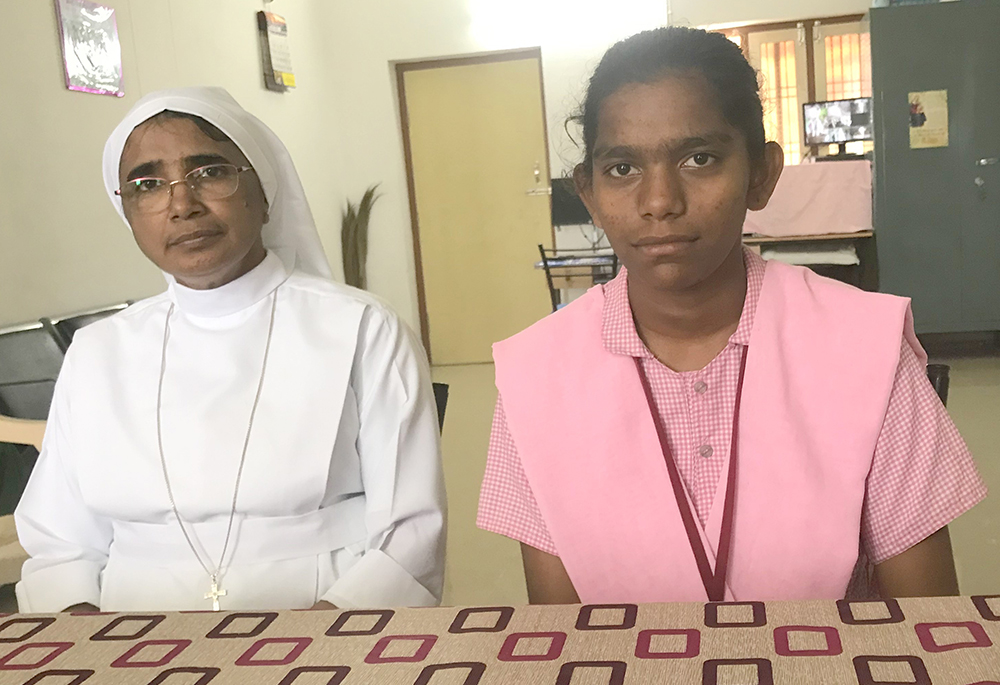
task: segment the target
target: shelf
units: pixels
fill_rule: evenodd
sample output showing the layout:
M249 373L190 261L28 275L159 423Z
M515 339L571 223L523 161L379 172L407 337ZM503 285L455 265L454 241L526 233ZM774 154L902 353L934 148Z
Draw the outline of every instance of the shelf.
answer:
M748 245L755 245L779 243L789 243L846 240L852 240L870 238L874 236L874 232L870 230L851 233L822 234L812 235L783 236L777 237L749 234L743 235L743 244Z

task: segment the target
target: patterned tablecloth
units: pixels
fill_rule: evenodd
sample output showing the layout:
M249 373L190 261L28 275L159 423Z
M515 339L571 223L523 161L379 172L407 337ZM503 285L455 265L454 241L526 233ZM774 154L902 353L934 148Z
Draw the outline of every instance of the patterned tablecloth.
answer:
M453 608L311 612L255 612L157 614L25 615L0 616L0 683L21 685L136 684L145 685L269 684L280 685L444 685L511 684L594 685L630 683L759 684L783 683L980 685L1000 682L1000 596L876 602L840 602Z

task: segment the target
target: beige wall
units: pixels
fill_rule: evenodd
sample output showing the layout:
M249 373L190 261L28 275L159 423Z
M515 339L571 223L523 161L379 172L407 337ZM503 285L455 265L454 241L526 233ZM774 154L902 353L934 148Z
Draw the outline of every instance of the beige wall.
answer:
M383 195L370 239L369 288L391 301L412 324L418 320L412 241L393 62L424 59L540 45L542 49L544 82L553 173L558 172L576 162L576 151L562 130L565 117L576 105L587 77L606 47L618 37L667 21L663 0L623 0L619 2L552 0L449 0L354 2L339 0L327 4L334 69L332 75L339 95L337 116L344 128L343 150L351 171L344 176L344 193L355 198L372 182L381 182Z
M675 24L701 26L718 24L735 23L796 20L802 18L855 14L867 12L871 4L870 0L764 0L760 2L748 2L744 0L672 0L673 20Z
M579 159L580 151L564 130L565 119L578 108L589 75L610 43L638 31L667 23L667 0L422 0L382 0L367 2L337 0L326 3L334 67L331 73L337 93L337 119L344 127L343 151L350 171L344 175L344 193L355 198L372 182L381 182L383 194L371 238L369 285L373 291L387 298L412 324L418 320L412 240L395 85L393 62L535 46L541 46L552 175L565 174ZM787 19L805 16L843 14L864 11L868 0L763 0L751 4L739 0L674 0L675 23L698 25L736 21Z
M588 76L608 44L635 31L667 23L666 0L394 0L277 0L267 6L289 19L292 56L300 88L284 95L267 92L262 86L254 13L264 5L256 0L103 0L116 9L123 49L127 97L121 99L70 92L64 88L52 0L4 3L5 21L13 28L0 43L0 114L0 325L151 295L163 288L159 273L141 256L104 194L100 178L100 153L107 134L140 95L163 87L204 84L222 85L277 132L288 146L301 174L334 272L340 274L339 211L345 197L355 199L372 183L381 182L383 195L372 216L369 288L389 300L412 325L418 321L411 232L392 62L541 45L542 50L552 173L564 173L578 160L579 152L564 130L564 120L578 105ZM736 0L673 0L674 22L693 25L863 11L866 0L769 0L752 4Z
M0 48L0 100L0 325L151 295L163 289L162 276L144 259L105 195L101 178L101 154L105 138L137 99L152 90L187 85L220 85L277 131L295 158L336 274L339 270L340 155L337 151L338 131L331 102L337 97L331 84L326 34L310 0L279 0L270 6L288 18L291 28L293 62L300 88L285 94L267 92L262 83L255 14L261 7L259 0L101 0L116 9L124 62L126 95L123 99L72 92L64 88L54 6L51 0L4 2L4 15L9 27Z

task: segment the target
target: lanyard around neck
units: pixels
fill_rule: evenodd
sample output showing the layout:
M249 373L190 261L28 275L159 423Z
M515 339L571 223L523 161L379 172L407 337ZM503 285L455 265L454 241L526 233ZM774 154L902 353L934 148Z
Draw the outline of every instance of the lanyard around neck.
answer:
M673 492L698 569L709 601L724 601L734 518L740 408L746 367L748 348L744 347L740 366L734 412L731 446L719 546L714 573L711 567L705 547L697 525L676 463L668 444L666 432L659 415L648 379L639 358L634 359L637 371L640 378L668 471Z

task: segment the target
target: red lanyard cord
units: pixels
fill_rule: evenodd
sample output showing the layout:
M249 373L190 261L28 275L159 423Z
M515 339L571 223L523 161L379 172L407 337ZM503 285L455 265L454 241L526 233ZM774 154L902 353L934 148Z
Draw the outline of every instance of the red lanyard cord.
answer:
M734 515L738 449L739 419L748 348L744 347L741 361L734 412L731 448L721 531L715 571L713 572L675 461L668 444L666 432L659 415L648 379L644 372L641 359L634 359L670 478L672 489L691 548L709 600L714 602L725 600L726 580L730 556Z

